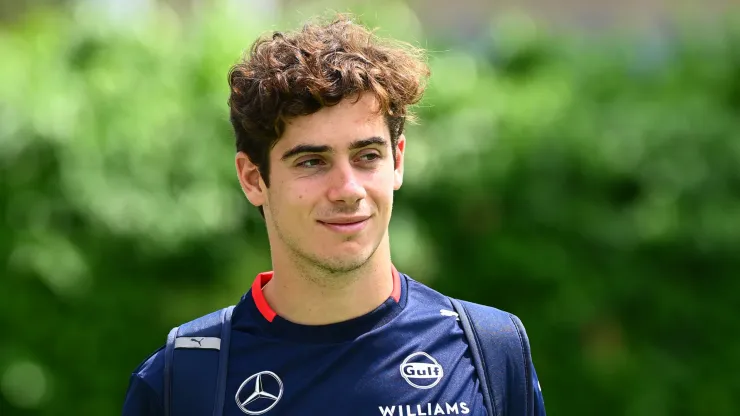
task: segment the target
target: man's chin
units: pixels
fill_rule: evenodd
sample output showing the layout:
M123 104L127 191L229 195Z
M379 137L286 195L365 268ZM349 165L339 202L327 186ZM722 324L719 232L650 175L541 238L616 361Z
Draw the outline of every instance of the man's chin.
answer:
M346 252L339 254L314 256L314 260L316 265L325 270L335 274L349 273L358 270L368 262L371 256L368 252L368 250L364 250L357 252Z

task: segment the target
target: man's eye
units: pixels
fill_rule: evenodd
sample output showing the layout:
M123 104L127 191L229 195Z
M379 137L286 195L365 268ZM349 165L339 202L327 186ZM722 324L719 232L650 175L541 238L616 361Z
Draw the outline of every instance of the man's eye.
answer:
M375 153L365 153L367 154L362 154L360 157L361 160L365 162L371 162L380 159L381 157L379 154Z
M299 167L306 167L308 168L320 166L323 162L321 159L315 159L317 158L313 159L308 159L301 162L296 165Z

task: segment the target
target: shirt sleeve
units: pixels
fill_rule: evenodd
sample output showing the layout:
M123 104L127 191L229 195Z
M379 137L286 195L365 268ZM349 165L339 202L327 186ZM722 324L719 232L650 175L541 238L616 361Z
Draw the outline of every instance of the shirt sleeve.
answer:
M536 416L546 416L544 401L540 383L533 363L531 365L532 382L534 393L534 410L533 414Z
M123 407L122 416L162 416L164 413L159 395L154 390L150 385L136 374L131 376Z
M163 386L164 368L164 345L148 357L131 375L123 406L122 416L164 416Z

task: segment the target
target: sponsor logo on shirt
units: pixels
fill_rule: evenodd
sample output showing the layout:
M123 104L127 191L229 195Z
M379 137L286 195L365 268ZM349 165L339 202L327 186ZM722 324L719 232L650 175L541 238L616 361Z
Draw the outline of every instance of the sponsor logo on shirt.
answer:
M400 366L400 375L412 386L419 389L429 389L439 384L444 375L443 367L430 355L424 352L415 352L407 357ZM411 405L378 406L381 416L426 416L449 415L463 415L471 413L467 403L463 402L448 403L430 403Z
M262 371L249 377L242 383L237 392L235 398L238 408L244 413L248 415L260 415L265 413L272 409L279 401L283 394L283 384L281 379L274 373L270 371Z
M381 416L426 416L449 415L462 415L469 414L470 410L466 402L461 402L459 403L430 403L414 405L380 406L379 408Z
M412 386L419 389L428 389L437 385L444 375L443 367L431 356L424 352L417 352L408 356L402 363L400 367L401 376Z

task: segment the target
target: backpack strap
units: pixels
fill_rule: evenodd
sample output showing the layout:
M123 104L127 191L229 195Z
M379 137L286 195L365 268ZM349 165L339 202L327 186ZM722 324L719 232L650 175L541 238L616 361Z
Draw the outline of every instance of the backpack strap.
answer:
M458 314L471 351L472 359L478 375L488 414L494 416L530 416L534 414L534 406L531 356L528 338L521 321L514 315L491 307L451 298L454 309Z
M208 415L219 416L223 414L231 329L231 316L234 306L229 306L172 329L168 335L165 350L164 385L164 416L197 415Z

